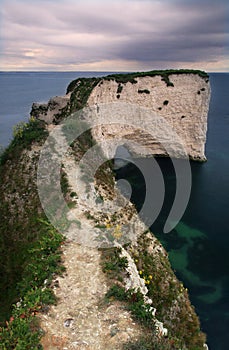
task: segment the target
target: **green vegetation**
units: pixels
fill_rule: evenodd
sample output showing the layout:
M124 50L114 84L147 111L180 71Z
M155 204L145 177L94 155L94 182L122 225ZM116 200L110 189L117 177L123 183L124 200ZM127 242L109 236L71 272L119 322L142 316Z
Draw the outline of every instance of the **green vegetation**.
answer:
M63 194L64 198L65 196L65 199L70 190L70 188L66 172L65 173L64 169L62 165L61 171L61 175L60 180L61 190Z
M173 86L173 83L170 82L169 77L172 74L197 74L201 77L207 82L209 77L207 73L203 71L198 70L184 69L177 70L173 69L169 70L157 70L145 72L140 72L121 74L115 74L109 75L103 78L105 80L114 80L118 83L122 83L124 84L128 82L133 83L137 83L136 78L139 77L151 76L155 76L159 75L166 84L168 86Z
M113 247L103 251L102 254L103 259L102 260L102 266L103 272L106 272L109 276L110 278L119 279L122 274L127 266L127 259L124 257L120 257L120 255L121 249Z
M143 295L138 291L130 290L126 291L125 288L124 288L117 284L114 284L109 290L106 294L106 298L109 299L115 298L116 300L123 301L127 302L126 307L131 313L133 317L136 321L138 321L143 325L148 327L151 331L155 331L155 320L152 314L152 312L150 312L150 305L145 304L144 301Z
M153 305L157 310L156 314L159 321L162 321L165 327L166 327L174 342L182 348L186 346L189 349L197 350L203 348L203 345L206 340L206 336L200 330L200 325L198 317L197 317L188 297L188 291L184 287L175 277L167 257L161 253L151 254L148 249L150 242L145 233L145 234L140 237L138 243L139 248L138 251L133 251L132 254L138 267L139 273L144 280L148 290L148 297L153 300ZM172 316L175 317L173 322L171 322Z
M67 89L67 93L74 91L76 87L79 90L84 90L81 93L85 92L89 86L96 86L101 79L102 78L77 78L77 79L72 81L68 86Z
M67 93L72 92L71 95L70 102L62 109L61 113L59 113L55 116L54 123L58 124L72 113L76 112L80 110L86 106L86 104L91 92L96 85L100 82L101 82L101 78L79 78L77 79L72 81L67 88Z
M173 346L174 344L172 340L168 340L164 338L159 338L151 333L143 336L138 340L135 342L129 342L124 345L123 350L168 350L175 349Z
M198 70L184 69L172 69L168 70L156 70L145 72L124 73L120 74L113 74L98 78L79 78L71 82L67 88L67 93L72 92L70 102L62 111L56 118L56 123L63 119L69 114L81 109L86 106L86 104L91 92L96 85L103 83L103 80L113 80L118 83L117 94L117 98L119 98L123 88L122 84L130 83L134 84L138 83L137 82L136 78L140 77L153 76L161 76L162 81L164 81L168 87L174 87L173 83L169 79L170 75L175 74L196 74L203 78L207 82L209 81L209 77L207 73L203 71ZM139 93L149 93L147 89L143 90L139 90Z
M70 113L72 113L78 110L83 108L86 104L91 92L96 85L97 85L100 80L99 78L79 78L77 82L76 83L77 89L73 89L73 91L71 95L70 104ZM71 88L71 82L70 86L70 90L68 91L72 91ZM74 81L73 84L74 86Z
M28 123L22 122L15 126L13 132L14 137L12 141L8 147L1 153L0 158L0 165L5 163L8 159L14 159L20 156L21 152L26 149L30 149L33 142L39 143L46 139L48 135L48 132L45 127L45 123L39 120L35 119L31 117Z
M60 253L60 246L64 239L51 225L45 221L37 191L36 172L39 156L39 148L47 137L48 133L43 122L31 118L28 123L20 123L14 129L14 139L1 156L0 171L0 197L1 209L0 232L0 337L1 350L13 349L41 349L39 342L41 334L36 316L37 312L41 312L46 309L48 304L55 302L51 287L51 281L55 275L62 272ZM37 146L32 150L31 145ZM31 150L29 154L24 151Z
M110 282L110 288L106 295L106 299L111 302L112 298L124 303L124 307L131 312L133 318L145 327L147 336L145 336L135 343L128 343L124 349L136 349L140 348L145 349L183 349L198 350L203 349L203 345L206 339L205 335L200 330L200 324L193 308L190 303L187 290L184 287L175 277L167 257L163 253L158 251L155 255L148 251L151 241L146 232L138 239L138 247L129 245L125 247L134 260L141 278L143 279L148 290L147 296L153 301L153 305L156 309L156 318L163 323L168 330L168 338L157 338L155 330L155 320L149 305L145 304L143 296L139 291L130 290L126 291L123 281L128 276L126 270L127 260L120 256L121 250L117 248L112 248L101 250L102 254L101 261L102 268L109 278ZM154 244L160 245L155 242Z
M60 246L64 239L47 221L39 220L37 224L37 231L39 231L39 240L29 243L26 250L24 258L23 270L21 273L21 280L16 284L17 298L17 302L14 304L10 319L4 326L0 327L0 342L3 350L14 349L41 349L39 342L42 334L37 320L35 316L39 312L45 311L48 305L55 303L55 298L51 286L53 278L56 274L61 274L64 270L61 264Z

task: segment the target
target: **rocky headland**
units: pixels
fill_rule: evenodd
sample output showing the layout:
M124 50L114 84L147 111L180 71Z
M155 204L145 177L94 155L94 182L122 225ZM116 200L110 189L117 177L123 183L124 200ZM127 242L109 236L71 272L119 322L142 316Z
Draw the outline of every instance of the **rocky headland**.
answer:
M5 298L8 304L14 303L13 309L5 307L6 323L1 327L0 337L4 349L21 347L39 349L57 349L206 349L206 336L201 332L199 318L190 302L187 290L175 275L170 265L166 251L140 219L134 206L120 194L116 186L111 162L107 159L92 175L87 167L79 166L80 159L98 142L103 141L99 150L104 158L111 155L109 142L118 138L132 141L125 144L132 155L147 156L169 156L171 151L175 158L182 155L173 134L169 133L164 139L147 134L146 126L151 122L149 113L143 113L149 118L140 133L125 117L122 125L108 124L112 118L112 105L117 102L120 106L133 105L159 116L159 127L163 119L182 140L182 146L190 158L201 161L206 160L204 150L206 138L208 108L210 96L210 87L207 74L200 71L162 71L108 76L103 78L77 79L68 86L66 97L54 97L45 105L33 104L30 123L19 127L14 139L1 158L1 192L2 214L1 227L1 274L5 276L0 289L9 291ZM54 157L61 155L60 178L61 188L67 208L53 205L59 201L47 185L47 202L41 204L37 181L41 157L47 136L52 137L49 146L52 150L49 160L42 163L44 174L49 174ZM82 114L76 113L85 107L89 109L83 116L87 124L94 115L95 130L87 130L63 151L66 128L58 129L61 123L74 131L74 118ZM62 236L47 220L47 206L49 210L48 217L52 224L53 215L61 216ZM109 106L106 110L107 126L101 115L104 106ZM63 123L72 114L70 125ZM122 239L128 226L128 239ZM142 144L140 154L135 144ZM50 179L45 175L48 185ZM171 143L171 148L166 147Z

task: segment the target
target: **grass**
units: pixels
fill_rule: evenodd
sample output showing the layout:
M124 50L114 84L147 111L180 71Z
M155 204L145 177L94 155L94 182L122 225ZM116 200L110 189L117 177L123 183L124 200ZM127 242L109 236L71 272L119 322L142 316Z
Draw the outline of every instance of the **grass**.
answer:
M51 286L51 281L54 275L62 272L60 246L64 239L49 223L45 221L37 190L36 172L39 155L39 151L34 151L29 155L24 151L32 149L32 145L41 146L48 134L44 123L32 118L28 123L20 123L14 129L14 138L11 143L1 155L0 166L0 197L1 209L0 232L0 335L1 350L13 349L21 350L28 349L41 349L39 342L41 334L36 314L55 301Z
M155 332L155 320L152 314L152 312L150 312L150 305L145 304L144 301L143 295L138 291L130 290L126 291L125 288L117 284L114 284L109 290L106 294L105 298L109 299L113 299L113 298L120 301L125 301L126 303L126 309L130 311L134 319L139 322L143 325L148 327L150 330Z
M0 158L0 165L3 165L8 160L12 160L19 157L22 151L26 149L30 149L34 142L39 143L45 140L48 136L48 132L45 127L45 123L39 120L31 118L28 123L21 123L17 124L14 128L14 137L9 146L1 153Z
M125 344L124 343L123 350L171 350L176 348L172 347L173 343L172 342L167 340L168 339L160 338L159 338L156 336L151 335L153 334L141 336L136 342L129 342Z
M127 266L127 259L124 257L120 257L120 253L121 251L119 248L113 247L112 248L106 249L102 251L102 259L101 263L103 272L107 273L109 277L114 279L118 279L121 277L122 273L125 273L125 269Z
M37 228L40 230L40 236L38 240L30 244L27 248L21 280L16 286L17 294L17 301L13 306L11 316L4 326L0 327L0 342L3 350L15 349L19 350L34 349L41 349L40 340L42 333L40 329L39 324L36 318L36 314L46 309L47 305L53 304L56 300L51 287L52 280L54 275L63 273L64 269L61 263L60 247L64 240L64 237L58 233L46 220L39 220Z
M169 334L172 335L172 339L174 343L180 346L195 350L202 349L206 339L205 334L201 332L199 320L189 300L187 289L176 279L167 257L160 253L156 255L149 253L148 249L150 242L145 233L138 239L138 251L132 253L137 265L140 275L143 278L148 289L148 297L153 300L153 306L157 309L156 316L158 320L163 322L164 326L168 329Z
M169 81L169 76L173 74L196 74L198 75L207 81L209 77L207 73L203 71L197 70L183 69L177 70L172 69L168 70L156 70L145 72L139 72L123 74L115 74L109 75L103 78L103 79L108 80L114 80L118 83L122 83L124 84L128 82L132 83L133 84L137 83L137 82L136 78L140 77L151 76L155 76L159 75L166 84L168 86L173 86L173 83Z
M198 350L203 349L203 345L206 340L205 334L201 333L199 320L189 300L187 291L182 284L176 278L172 270L167 257L161 252L154 254L150 253L148 248L152 241L147 237L148 231L141 236L139 237L137 246L128 245L125 247L134 260L141 278L143 279L148 290L147 296L153 301L153 305L156 309L156 317L168 330L168 338L157 338L155 330L155 320L150 309L150 305L145 304L143 296L139 291L130 290L126 291L124 283L125 278L128 277L126 269L127 264L127 260L120 256L121 250L117 248L112 248L101 250L101 262L102 268L109 278L110 284L110 288L105 298L109 301L115 299L124 302L125 307L131 312L133 318L143 326L146 327L147 336L140 339L136 342L131 343L127 343L125 349L183 349Z

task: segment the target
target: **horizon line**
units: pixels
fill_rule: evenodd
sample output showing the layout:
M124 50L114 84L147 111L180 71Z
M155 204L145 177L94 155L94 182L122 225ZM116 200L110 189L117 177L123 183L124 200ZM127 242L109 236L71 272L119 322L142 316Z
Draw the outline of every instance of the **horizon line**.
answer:
M144 72L157 71L176 70L184 70L184 68L179 68L175 69L173 68L171 69L167 68L166 69L162 69L142 70L128 70L124 71L120 70L119 71L113 70L105 70L107 71L100 70L102 71L96 70L0 70L0 73L78 73L76 72L83 73L127 73ZM229 71L207 71L207 70L204 72L209 73L229 73ZM188 71L188 69L193 70L197 70L204 71L201 69L197 69L187 68Z

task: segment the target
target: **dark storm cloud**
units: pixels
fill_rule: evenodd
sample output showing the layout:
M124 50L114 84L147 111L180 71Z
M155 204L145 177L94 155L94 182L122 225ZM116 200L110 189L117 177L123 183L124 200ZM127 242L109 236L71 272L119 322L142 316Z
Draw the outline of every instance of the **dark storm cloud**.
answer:
M135 37L130 38L128 44L121 46L118 56L127 59L135 59L145 61L156 61L160 60L165 61L190 61L197 62L200 60L215 60L219 54L226 53L228 41L229 26L227 24L228 14L225 10L226 6L223 6L223 2L219 3L211 3L206 1L196 3L192 2L181 3L181 1L174 1L173 13L171 13L171 19L166 29L160 28L160 35L155 35L155 30L152 18L152 32L141 34ZM177 21L174 21L174 15L177 11Z
M30 68L33 63L38 67L58 69L67 68L72 66L92 64L101 68L102 62L123 62L123 69L133 62L139 67L153 66L162 62L168 66L187 62L195 64L200 64L208 66L210 62L217 62L218 67L225 65L227 57L228 35L229 31L228 20L228 2L223 0L218 1L174 0L157 1L149 0L117 0L113 1L97 0L81 0L43 1L9 0L4 2L1 10L3 22L2 28L3 52L2 64L8 66L12 65Z

